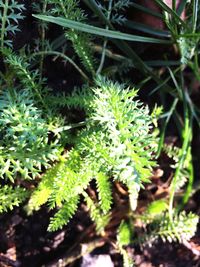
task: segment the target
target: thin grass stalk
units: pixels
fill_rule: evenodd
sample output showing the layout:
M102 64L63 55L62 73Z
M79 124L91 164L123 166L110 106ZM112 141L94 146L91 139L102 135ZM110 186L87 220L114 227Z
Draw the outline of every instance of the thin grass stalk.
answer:
M159 157L163 147L165 134L167 126L172 115L175 109L178 102L178 98L175 98L175 99L169 111L168 110L168 115L164 123L160 138L158 147L157 156L158 157Z
M197 22L198 16L198 9L199 1L197 0L193 0L193 9L192 22L193 28L192 33L195 33L196 31Z
M169 216L172 221L173 217L173 208L174 198L176 190L176 186L178 178L180 174L180 172L183 167L184 163L187 153L188 148L190 147L191 139L191 132L192 134L191 127L190 122L191 122L189 117L188 112L187 113L185 116L185 126L183 132L183 138L184 138L182 147L180 153L180 158L177 169L176 169L174 177L171 184L170 190L169 209Z
M98 68L96 72L96 75L99 75L101 72L104 64L106 52L106 50L108 39L105 39L103 45L102 53L100 63ZM110 18L112 9L112 6L113 0L110 0L109 3L107 15L107 19L109 22ZM109 29L108 25L106 25L106 29L108 30Z
M189 178L185 193L183 197L182 206L183 208L185 205L188 201L192 194L194 179L194 170L192 162L192 159L189 165ZM190 155L191 160L192 158L191 150L189 151Z
M39 51L41 52L36 52L32 54L33 59L35 56L44 55L48 56L48 55L60 57L67 61L71 63L74 67L81 75L86 81L90 82L90 79L89 78L81 68L70 58L64 54L60 52L56 51Z
M45 36L46 34L44 22L42 22L41 29L41 50L44 50L45 48ZM44 54L42 54L40 60L40 65L39 70L40 68L40 81L42 81L43 68L44 62ZM47 0L45 0L43 4L42 12L45 13L47 8Z
M133 63L135 68L139 70L146 78L150 77L158 84L159 88L163 87L163 89L165 89L171 92L173 89L168 85L166 80L164 81L159 78L146 63L141 59L125 41L121 40L119 40L111 39L112 42L124 53L131 59ZM97 15L104 24L108 25L110 30L115 30L115 29L111 23L107 19L94 0L83 0L84 3Z
M183 144L181 150L180 149L179 161L174 177L172 181L170 190L169 209L169 216L172 221L173 215L173 206L174 198L176 190L176 186L180 172L184 165L184 163L189 151L190 148L191 150L192 130L192 116L191 114L187 97L187 92L185 88L184 87L184 81L183 74L180 70L180 80L181 84L180 87L177 83L175 78L171 72L171 77L172 77L179 94L179 97L183 100L184 120L184 128L182 132ZM192 176L190 177L190 184L193 180ZM189 187L188 190L190 190Z

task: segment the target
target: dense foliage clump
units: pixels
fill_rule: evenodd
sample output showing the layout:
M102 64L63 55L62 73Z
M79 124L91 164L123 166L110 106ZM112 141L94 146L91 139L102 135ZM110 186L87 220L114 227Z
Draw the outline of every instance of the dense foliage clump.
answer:
M22 207L29 216L44 207L53 214L49 222L48 231L56 231L64 228L80 208L86 209L95 225L96 234L109 240L107 229L116 220L113 232L115 241L109 241L122 256L125 267L133 267L133 260L127 248L139 244L152 244L158 240L184 243L190 240L197 228L198 216L191 212L186 213L184 209L188 201L199 189L194 186L195 172L193 164L196 159L192 154L192 141L195 135L193 129L200 126L199 110L193 98L193 76L199 82L199 10L198 1L184 1L176 10L176 0L171 6L157 0L159 14L129 0L103 1L51 0L35 1L31 7L33 14L37 38L30 44L25 44L17 50L14 44L15 36L23 27L19 24L24 18L25 5L16 0L0 2L0 50L2 66L0 73L0 212L8 212L18 206ZM61 71L65 71L69 67L79 75L79 88L68 88L68 82L62 81L64 93L59 93L57 86L52 91L45 57L52 58L52 66L57 59L61 65L64 60ZM150 28L148 25L129 20L127 15L132 8L148 13L162 21L163 29ZM146 47L144 42L158 46L164 53L159 53L146 62L143 57ZM50 22L63 27L63 33L52 40L49 33ZM166 169L166 165L170 172L170 177L153 177L157 168ZM171 131L177 135L177 144L165 141L167 136L172 140ZM149 105L139 100L140 93L148 97ZM161 106L157 107L151 97L154 93ZM187 17L180 16L184 9L188 12ZM170 60L175 46L174 56L179 60ZM125 202L124 211L120 210L120 204ZM135 29L139 34L127 33ZM162 193L152 193L155 188ZM137 46L134 42L141 42L142 46ZM143 202L143 195L148 199ZM148 187L151 182L153 190ZM127 32L121 32L125 27Z

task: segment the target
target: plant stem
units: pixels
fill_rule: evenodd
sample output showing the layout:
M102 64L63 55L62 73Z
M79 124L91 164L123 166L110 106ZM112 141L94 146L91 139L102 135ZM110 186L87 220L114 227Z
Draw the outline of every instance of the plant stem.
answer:
M175 11L176 11L176 0L172 0L172 10Z
M108 40L106 39L105 38L103 45L102 54L99 66L96 72L96 75L100 74L102 70L104 64L106 52L106 48ZM109 21L110 19L112 7L112 2L114 1L110 0L109 3L109 5L107 15L107 20ZM108 25L106 25L106 29L109 29Z
M6 0L4 6L2 18L1 33L1 47L2 51L4 47L4 37L5 33L6 21L8 9L9 1L10 0Z
M44 23L46 22L42 22L41 27L41 47L43 51L45 48L45 27ZM43 65L44 63L44 54L41 55L40 64L40 79L42 80ZM43 6L42 11L43 15L46 11L47 5L47 1L45 0Z
M189 178L188 184L186 190L186 191L183 197L183 201L182 206L183 206L187 203L189 198L191 197L192 193L194 178L194 170L192 162L192 159L191 150L187 153L190 153L191 162L190 162L189 166L188 170L189 168L189 175L190 173Z
M68 265L72 263L76 260L90 253L95 249L99 247L102 247L105 243L106 242L104 238L100 238L92 240L88 243L78 245L74 250L70 252L65 254L61 257L58 258L60 259L54 260L54 261L47 264L46 267L63 267Z
M70 130L76 128L85 126L87 123L87 121L83 121L81 122L72 124L67 126L63 126L55 129L55 130L52 131L56 134L58 134L60 132Z
M37 85L30 75L30 74L26 69L19 65L18 67L24 75L24 77L25 75L30 84L30 87L35 91L36 95L41 102L43 106L47 111L48 109L48 108L45 102L42 97Z
M192 24L193 28L192 33L195 33L196 31L197 22L198 16L198 2L200 1L196 0L193 0L193 9L192 20Z
M43 54L44 55L51 55L59 57L61 57L67 61L69 61L76 69L81 75L83 78L89 82L90 82L90 80L88 76L82 71L74 61L63 53L56 51L41 51L39 52L34 53L33 52L32 57L38 56Z
M166 129L166 128L171 117L175 109L178 102L178 98L175 98L175 99L170 109L167 113L168 113L168 115L164 123L162 131L160 138L159 144L158 147L157 156L158 158L162 150L163 146L164 140Z
M183 167L184 163L191 140L191 132L190 119L187 112L185 115L185 124L183 132L183 143L182 148L180 152L180 158L178 166L175 172L175 174L171 184L170 192L169 207L169 216L172 221L173 213L173 206L174 198L176 190L176 186L177 182L180 172Z

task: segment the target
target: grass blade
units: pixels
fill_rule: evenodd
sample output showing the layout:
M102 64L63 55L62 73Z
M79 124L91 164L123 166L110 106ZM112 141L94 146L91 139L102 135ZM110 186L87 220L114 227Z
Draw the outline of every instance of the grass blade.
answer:
M32 15L36 18L49 22L51 22L64 27L77 30L79 31L97 35L105 37L112 38L129 41L143 42L148 43L171 44L170 43L172 42L169 40L165 40L148 37L145 37L136 35L128 34L116 31L114 31L97 27L89 25L84 23L71 20L59 17L50 16L42 15Z

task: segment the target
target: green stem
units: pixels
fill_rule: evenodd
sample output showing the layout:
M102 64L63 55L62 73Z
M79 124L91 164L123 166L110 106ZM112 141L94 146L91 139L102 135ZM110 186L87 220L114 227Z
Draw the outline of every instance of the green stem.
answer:
M195 33L196 31L197 22L198 16L198 2L200 1L196 0L193 0L193 10L192 21L193 29L192 33Z
M88 63L88 66L92 74L92 76L95 76L95 72L93 67L91 63L92 62L89 62L88 58L87 53L85 53L84 49L81 45L79 41L78 35L77 34L75 30L73 29L71 29L71 33L73 33L73 39L77 41L76 42L76 44L74 40L73 42L72 40L72 42L74 45L77 44L77 46L81 47L81 53L77 53L78 55L82 60L82 57L84 61ZM66 19L70 19L70 14L67 13L66 10L65 6L62 0L59 0L60 4L60 6L64 15Z
M96 75L100 74L102 70L104 64L106 52L106 48L108 40L106 39L105 38L103 45L102 53L100 63L98 68L96 72ZM113 0L110 0L109 3L108 11L107 15L107 19L109 22L110 18L112 9L112 4ZM108 25L106 25L106 29L109 29Z
M172 0L172 10L176 12L176 0Z
M188 201L192 193L194 178L194 170L192 162L192 159L191 150L189 151L190 155L191 161L189 164L189 175L190 173L189 178L188 184L186 190L186 191L183 198L183 202L182 206L184 206Z
M40 92L39 92L37 84L35 82L30 75L30 74L26 69L26 68L21 67L23 66L18 65L18 68L20 68L20 70L27 79L28 80L30 84L30 88L31 88L35 91L36 95L46 110L48 110L48 108L45 102L42 97Z
M180 152L180 158L178 166L175 172L175 174L171 184L170 192L169 207L169 216L172 221L173 215L173 206L174 198L176 190L176 186L178 178L180 174L180 172L183 167L184 163L191 140L191 130L190 119L188 115L188 113L186 110L185 119L185 124L183 132L183 139L184 137L182 148Z
M166 128L171 117L175 109L178 102L178 98L175 98L175 99L169 111L168 110L168 115L164 123L162 131L160 138L159 144L158 147L157 156L158 158L160 154L163 147L164 140L166 129Z
M44 23L46 22L42 22L41 29L41 47L43 51L45 48L45 27ZM40 64L40 79L42 80L43 67L44 63L44 54L41 55ZM47 1L45 0L43 6L42 11L43 15L46 11L47 5Z
M4 45L4 39L5 33L6 29L5 31L6 24L7 14L8 10L9 0L6 0L4 6L2 18L1 33L1 48L3 51Z
M77 123L66 126L64 126L54 129L56 130L52 130L55 134L59 134L57 133L61 132L69 130L76 128L85 126L86 124L87 126L87 121L83 121L78 123Z
M74 61L64 54L60 52L56 51L41 51L39 52L33 53L32 56L33 57L37 56L42 55L42 54L47 56L50 55L57 56L62 58L65 59L65 60L70 62L81 75L83 78L89 82L90 82L90 80L88 76L82 71Z

